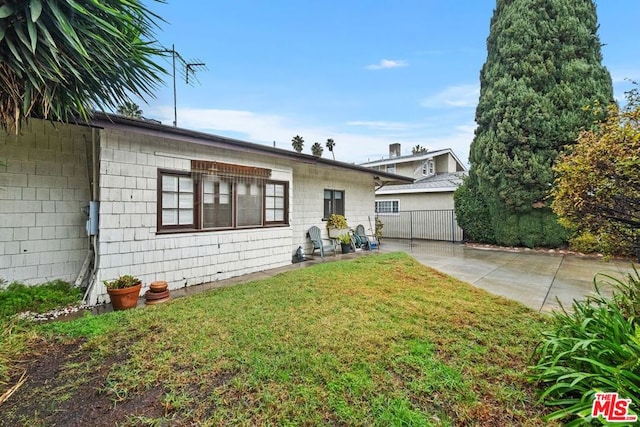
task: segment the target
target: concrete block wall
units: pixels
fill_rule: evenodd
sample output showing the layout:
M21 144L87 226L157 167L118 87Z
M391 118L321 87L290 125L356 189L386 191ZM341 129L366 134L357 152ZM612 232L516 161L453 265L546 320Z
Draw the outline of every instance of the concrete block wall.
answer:
M368 233L370 219L372 229L375 227L374 176L354 171L309 165L295 164L293 171L294 176L293 191L293 205L292 209L293 241L292 251L302 244L306 254L312 254L312 244L307 235L308 229L314 225L320 228L323 238L328 238L328 233L326 229L326 222L322 221L324 208L324 189L345 190L345 216L350 227L355 229L358 224L363 224Z
M191 159L217 161L262 167L272 169L272 179L290 182L290 199L292 176L291 166L280 160L248 153L226 150L141 134L107 129L101 133L99 271L92 302L102 302L108 299L102 282L126 274L135 275L143 281L143 293L154 280L166 280L171 289L219 280L291 264L292 227L283 227L222 231L207 231L188 233L157 234L157 169L189 171Z
M0 277L8 281L20 281L30 285L56 279L74 281L85 258L89 246L85 230L86 217L80 210L90 201L90 190L86 150L90 146L91 132L90 128L32 119L21 128L20 135L0 133L0 169Z

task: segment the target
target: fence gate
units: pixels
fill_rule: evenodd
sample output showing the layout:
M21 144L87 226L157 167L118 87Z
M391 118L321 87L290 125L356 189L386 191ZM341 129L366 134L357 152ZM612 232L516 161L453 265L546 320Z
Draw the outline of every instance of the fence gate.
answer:
M435 240L457 242L463 241L463 231L458 225L455 216L455 212L452 210L425 210L403 211L396 213L382 214L378 214L378 218L384 223L382 238L415 239Z

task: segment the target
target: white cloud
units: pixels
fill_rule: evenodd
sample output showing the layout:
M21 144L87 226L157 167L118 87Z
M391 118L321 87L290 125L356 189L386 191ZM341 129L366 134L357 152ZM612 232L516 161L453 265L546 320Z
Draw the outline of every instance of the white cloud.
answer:
M420 101L420 105L427 108L463 108L476 106L478 101L480 91L478 85L474 84L475 85L461 85L451 86L436 94L428 97Z
M371 70L388 69L392 68L405 67L409 65L407 61L401 60L392 60L382 59L378 64L374 64L368 65L364 68Z
M629 80L637 81L640 80L640 70L628 69L617 69L615 70L610 70L611 77L614 85L617 85L621 83L626 84L630 84Z
M305 141L304 153L310 153L310 145L317 141L324 145L328 137L336 141L335 155L337 160L355 163L377 160L388 156L388 146L392 143L402 143L403 154L409 154L410 148L418 144L432 149L452 148L464 163L467 159L470 143L473 137L474 124L459 126L447 126L437 130L425 122L416 123L385 121L349 121L347 127L302 123L298 120L280 115L238 110L205 109L183 108L178 110L178 127L185 128L271 146L275 140L277 148L292 150L291 140L294 135L301 135ZM145 109L145 116L160 120L165 124L171 124L173 120L173 108L169 106ZM324 157L331 158L331 154L325 149ZM350 130L349 125L354 127L355 131ZM424 128L429 128L429 132L424 132Z
M350 126L353 126L369 128L388 131L403 131L418 128L425 126L422 124L416 124L404 122L386 121L348 121L346 124Z

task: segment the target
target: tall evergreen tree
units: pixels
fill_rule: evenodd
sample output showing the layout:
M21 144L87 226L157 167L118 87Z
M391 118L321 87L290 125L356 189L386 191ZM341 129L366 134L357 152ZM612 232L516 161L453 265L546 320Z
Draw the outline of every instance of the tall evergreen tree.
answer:
M563 242L566 234L549 208L548 196L553 180L552 166L562 148L575 142L579 131L592 125L596 118L589 106L609 104L613 99L610 73L602 64L601 46L597 33L596 7L593 0L497 0L487 41L487 59L480 73L481 92L476 112L477 127L470 151L470 174L456 198L456 209L460 223L474 239L510 245L554 246Z

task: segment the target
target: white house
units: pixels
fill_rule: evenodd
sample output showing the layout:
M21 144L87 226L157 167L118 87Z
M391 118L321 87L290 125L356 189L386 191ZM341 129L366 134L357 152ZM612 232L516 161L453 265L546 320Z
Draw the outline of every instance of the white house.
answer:
M462 230L455 224L453 192L462 182L463 177L468 170L450 148L433 151L425 151L410 155L401 156L401 145L396 143L389 146L389 158L365 163L361 165L378 171L398 174L412 179L411 183L379 186L375 192L376 212L385 224L385 236L390 237L415 237L440 240L462 240Z
M387 172L276 148L114 115L96 114L90 124L64 124L32 119L22 128L20 135L0 134L0 215L0 277L8 281L20 281L31 284L56 279L75 281L89 286L88 303L101 303L108 298L102 282L126 273L138 276L147 287L154 280L166 280L171 289L219 280L289 264L298 245L310 252L311 244L306 231L315 224L326 233L323 221L332 213L343 213L351 225L364 224L367 229L374 216L374 188L393 183L410 183L411 179Z

